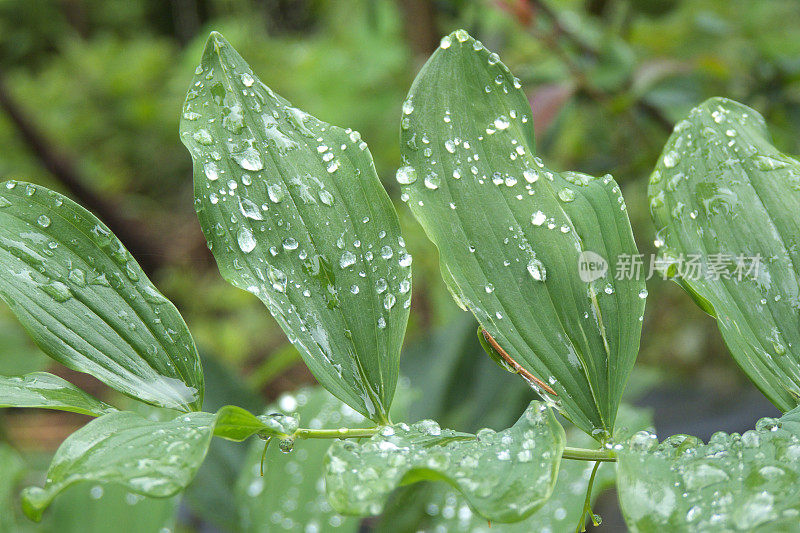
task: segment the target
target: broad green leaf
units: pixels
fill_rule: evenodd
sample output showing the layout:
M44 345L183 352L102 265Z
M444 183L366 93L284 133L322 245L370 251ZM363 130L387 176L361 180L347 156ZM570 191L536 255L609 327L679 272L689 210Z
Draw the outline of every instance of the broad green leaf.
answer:
M55 360L73 369L90 374L123 393L151 404L185 411L196 410L202 405L203 377L199 358L191 336L177 309L152 284L122 244L103 223L86 210L62 195L37 185L8 181L0 186L0 269L0 297L6 302L39 347Z
M36 372L19 377L12 377L0 376L0 408L9 407L42 408L72 412L94 416L100 416L116 410L116 409L96 399L60 377L44 372Z
M677 124L650 179L649 191L651 212L658 231L656 244L661 246L661 266L671 273L703 309L716 318L723 336L735 360L766 396L784 412L800 404L800 216L800 161L781 153L772 144L763 117L752 109L728 99L713 98L693 109L687 118Z
M589 480L594 463L576 460L563 460L559 468L557 481L552 494L543 506L522 521L510 524L489 523L471 510L463 496L449 486L441 484L418 485L419 491L408 496L409 506L397 501L394 509L383 515L377 531L389 533L399 530L394 527L399 521L413 519L407 515L415 512L415 508L422 508L417 517L417 523L407 525L407 530L422 531L468 531L472 533L515 533L548 532L555 533L573 531L580 519ZM652 426L650 414L645 410L631 407L623 403L620 407L615 440L628 439L634 432ZM593 501L603 492L615 484L615 466L610 463L603 463L599 468L593 484L591 500ZM570 446L591 448L597 444L593 439L575 427L566 430L567 442Z
M358 531L359 519L341 516L333 510L327 500L323 475L323 465L326 451L330 446L330 441L315 439L296 441L292 453L282 453L276 445L269 446L264 463L264 475L261 474L263 443L254 442L247 460L242 468L237 488L242 530L249 533L268 532L276 530L297 532L316 531ZM275 404L267 409L268 413L296 414L306 427L311 424L317 427L364 427L366 421L363 416L343 404L322 388L301 390L281 396Z
M256 433L266 436L286 437L287 426L295 425L290 417L276 416L256 417L237 407L228 406L222 408L216 415L202 412L184 414L165 422L153 421L131 412L114 412L94 420L68 437L58 450L50 466L44 488L30 487L23 492L23 509L30 518L38 521L44 511L58 494L75 483L84 481L121 484L129 490L145 496L161 498L175 495L190 483L206 456L213 435L232 440L242 440Z
M638 350L646 292L642 280L617 275L617 263L637 253L624 201L612 177L595 178L576 172L555 172L536 156L530 106L517 80L497 58L461 29L447 37L419 73L404 104L401 134L404 164L396 175L410 208L440 252L441 272L457 303L470 310L503 350L532 376L531 383L547 401L554 404L579 427L601 439L611 434L618 404ZM587 259L608 267L604 270L579 272L579 261Z
M778 419L765 418L756 423L756 429L740 434L715 433L707 444L694 437L683 435L672 436L659 444L654 434L644 432L634 435L618 454L617 473L620 504L628 525L633 532L680 532L713 531L782 532L800 531L800 407Z
M24 472L24 464L18 453L12 448L4 442L0 442L0 507L3 511L0 514L0 533L11 533L17 531L16 522L13 513L7 511L13 509L13 495L17 484L20 480Z
M34 531L48 533L107 533L112 529L117 533L162 533L175 530L180 501L180 497L160 499L148 498L131 492L120 486L112 485L94 485L87 482L70 487L55 501L46 519Z
M433 420L425 420L409 426L404 424L388 426L364 443L340 441L333 444L327 454L325 475L328 498L333 508L344 514L373 515L380 513L388 496L398 486L426 480L446 481L462 493L475 512L489 520L499 522L512 522L521 520L539 508L551 494L555 483L565 439L564 431L549 408L538 402L533 402L514 426L502 432L484 429L473 435L442 429Z
M411 260L400 234L397 215L376 174L370 153L357 132L329 125L291 106L257 79L243 59L217 32L211 34L186 101L181 122L181 138L194 159L195 206L204 232L223 276L235 286L250 291L262 300L298 349L317 380L342 401L376 421L385 422L397 382L399 353L406 326L410 301Z

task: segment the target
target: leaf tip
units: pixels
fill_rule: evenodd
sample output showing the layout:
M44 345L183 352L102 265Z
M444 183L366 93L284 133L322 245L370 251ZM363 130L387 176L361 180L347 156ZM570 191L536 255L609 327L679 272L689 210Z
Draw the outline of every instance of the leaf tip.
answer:
M31 520L35 522L41 521L42 516L45 510L52 501L52 497L50 493L41 487L32 486L24 489L21 495L21 504L24 514Z

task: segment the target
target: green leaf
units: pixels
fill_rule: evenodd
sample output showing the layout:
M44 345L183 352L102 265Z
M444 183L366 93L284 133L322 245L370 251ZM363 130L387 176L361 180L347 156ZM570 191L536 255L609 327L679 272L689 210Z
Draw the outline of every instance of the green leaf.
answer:
M384 513L376 530L380 533L397 532L396 524L404 520L413 519L416 510L417 522L406 524L407 530L420 531L468 531L472 533L512 533L549 532L553 533L573 531L580 519L589 479L594 463L580 460L562 460L553 493L543 506L522 521L510 524L489 523L484 519L472 512L463 496L450 487L442 484L416 485L417 491L407 496L406 501L400 501ZM651 417L646 410L631 407L623 403L620 407L615 439L627 439L635 432L652 425ZM594 480L591 499L592 503L603 492L615 484L615 469L613 464L602 463ZM597 442L573 426L566 431L568 445L576 447L592 447Z
M661 246L661 267L669 271L701 307L716 318L724 339L736 361L764 394L785 413L800 403L800 188L800 162L778 151L772 144L763 117L752 109L727 99L713 98L692 110L688 117L677 124L650 179L649 191L651 212L658 231L656 244Z
M194 159L195 206L204 232L223 276L235 286L250 291L262 300L298 349L317 380L338 398L375 421L385 422L398 377L398 358L406 326L410 301L411 260L400 233L397 215L376 174L370 153L357 132L329 125L291 106L257 79L243 59L218 33L211 33L181 118L181 137Z
M242 530L249 533L269 532L279 528L291 531L358 531L360 520L340 515L333 510L327 500L324 480L322 476L325 454L330 445L329 441L321 439L298 440L292 453L284 453L275 445L270 446L263 464L265 473L261 477L263 443L254 442L240 475L237 488ZM323 427L365 427L365 418L344 405L322 388L306 388L280 397L277 402L265 411L287 414L295 414L306 425L310 423Z
M94 420L68 437L57 451L50 466L44 488L30 487L23 492L23 508L27 516L37 521L55 497L69 486L81 481L121 484L129 490L145 496L161 498L175 495L188 485L204 460L213 435L239 441L257 433L267 436L285 437L287 426L292 424L291 418L282 415L257 418L238 407L229 406L221 408L216 415L202 412L183 414L172 420L162 422L150 420L132 412L114 412Z
M645 432L635 434L618 454L617 473L620 504L628 525L633 532L751 531L774 532L800 531L800 407L778 419L765 418L756 423L756 428L741 435L717 432L706 445L693 436L675 435L659 444L655 435Z
M100 416L116 410L116 409L94 398L72 384L57 376L43 372L36 372L19 377L12 377L0 376L0 408L9 407L42 408L73 412L93 416Z
M0 532L10 532L17 531L16 522L13 512L7 512L7 510L13 509L13 496L15 488L25 472L24 462L17 452L4 442L0 442L0 483L0 509L4 509L0 514Z
M530 106L517 80L492 52L460 30L442 39L442 44L419 73L404 104L401 135L404 163L397 175L405 200L439 251L442 274L456 301L465 309L469 309L505 352L531 375L527 377L544 398L554 404L579 427L601 439L611 433L620 399L638 350L646 292L643 281L615 275L618 261L637 253L623 199L614 180L608 175L598 179L576 172L555 172L536 156ZM609 265L604 274L579 276L579 260L594 258Z
M564 431L549 408L539 402L533 402L514 426L502 432L484 429L473 435L442 429L433 420L424 420L409 427L405 424L389 426L362 444L349 441L340 441L333 444L327 454L325 475L328 498L333 508L344 514L375 515L381 512L388 496L397 486L428 480L446 481L462 493L475 511L488 520L499 522L512 522L521 520L539 508L551 494L555 483L565 439Z
M0 297L6 302L39 347L55 360L73 369L90 374L119 391L150 404L187 411L201 408L203 393L203 376L199 358L191 336L182 318L172 303L160 294L122 244L103 223L86 210L62 195L37 185L9 181L0 186L0 266L4 273L0 278Z
M49 515L36 530L48 533L108 533L111 526L121 533L148 533L174 531L181 499L177 497L162 499L147 498L115 485L94 485L87 483L74 485L65 491L53 505Z

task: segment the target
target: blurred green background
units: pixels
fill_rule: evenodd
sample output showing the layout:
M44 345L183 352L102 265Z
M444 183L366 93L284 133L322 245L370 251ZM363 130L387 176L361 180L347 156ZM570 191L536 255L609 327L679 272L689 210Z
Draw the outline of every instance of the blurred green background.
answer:
M406 404L410 420L433 416L454 429L501 428L515 420L534 393L487 361L476 344L472 319L457 309L439 277L437 254L400 200L393 173L400 164L398 137L401 103L418 69L446 33L463 27L495 51L521 80L532 104L539 154L554 167L597 174L612 173L622 186L641 253L653 253L653 230L646 202L647 179L674 123L709 96L727 96L754 107L765 116L779 149L800 153L800 4L795 0L438 0L0 0L0 176L41 183L71 196L104 219L183 314L205 359L208 408L236 401L255 410L313 380L259 300L222 282L192 210L191 160L177 138L179 110L209 30L221 31L269 86L301 108L326 121L359 130L369 144L379 175L397 204L407 244L414 258L414 299L402 369L413 389ZM0 413L0 531L105 531L114 522L114 531L327 531L335 521L285 520L298 509L259 510L258 521L234 497L253 461L244 447L215 445L209 463L184 499L150 502L107 488L99 506L94 491L80 487L65 497L40 527L24 522L14 510L17 482L37 483L57 444L86 419L61 413L9 411ZM774 411L733 364L714 324L673 284L652 278L633 401L653 408L660 435L685 431L707 438L713 430L740 431ZM93 379L54 367L34 348L5 308L0 309L0 374L13 375L48 368L107 400L120 401ZM419 491L398 496L400 503L381 520L365 521L361 528L411 532L431 527L433 495ZM359 524L349 519L338 525L355 532ZM600 503L613 518L613 497ZM603 531L624 527L610 518Z

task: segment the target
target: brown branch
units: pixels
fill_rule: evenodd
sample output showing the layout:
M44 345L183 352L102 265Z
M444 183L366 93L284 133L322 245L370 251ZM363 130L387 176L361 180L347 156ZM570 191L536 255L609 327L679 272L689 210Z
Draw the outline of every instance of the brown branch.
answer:
M487 330L481 329L484 338L490 345L503 359L507 364L513 368L515 372L519 374L530 383L534 385L534 383L547 392L557 397L557 393L549 386L539 379L534 376L508 355L502 347L500 347L496 340L489 334Z
M44 134L34 123L7 89L0 71L0 106L16 128L21 138L47 171L63 186L74 199L96 214L116 235L125 245L148 274L152 273L155 268L160 265L159 254L155 253L151 238L142 231L139 223L122 214L119 203L107 200L93 191L86 185L87 181L78 171L72 161L51 144Z

